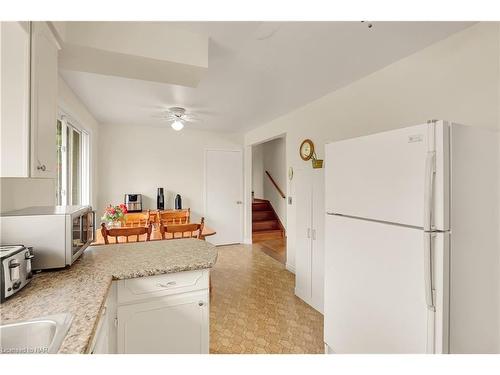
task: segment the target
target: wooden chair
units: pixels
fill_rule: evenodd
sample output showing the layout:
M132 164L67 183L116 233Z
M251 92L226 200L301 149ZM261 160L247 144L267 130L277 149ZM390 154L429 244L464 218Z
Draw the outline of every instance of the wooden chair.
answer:
M202 238L202 233L204 226L204 218L202 217L200 223L176 224L167 224L160 221L160 231L162 239L166 239L166 234L169 233L173 236L168 239L191 238ZM176 236L176 233L181 235Z
M147 226L147 223L149 211L146 213L141 212L135 213L128 213L124 215L124 226L129 227Z
M163 224L185 224L189 223L190 219L190 208L181 210L176 210L158 211L158 223Z
M158 220L157 221L158 216L158 212L156 211L151 212L150 210L147 211L148 219L148 224L151 223L154 227L157 224Z
M126 242L129 243L129 236L136 236L136 241L139 243L141 235L146 235L146 241L150 241L151 234L152 230L152 224L150 223L146 226L131 227L107 228L103 222L101 225L101 231L105 244L109 244L108 236L115 238L115 243L118 243L118 237L126 237Z

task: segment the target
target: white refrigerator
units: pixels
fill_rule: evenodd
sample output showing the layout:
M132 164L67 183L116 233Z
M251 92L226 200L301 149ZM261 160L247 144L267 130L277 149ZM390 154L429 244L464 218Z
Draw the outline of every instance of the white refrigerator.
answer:
M500 190L499 136L497 132L440 121L430 121L424 124L326 144L325 171L325 273L324 330L325 350L331 353L500 353L500 236L499 232Z

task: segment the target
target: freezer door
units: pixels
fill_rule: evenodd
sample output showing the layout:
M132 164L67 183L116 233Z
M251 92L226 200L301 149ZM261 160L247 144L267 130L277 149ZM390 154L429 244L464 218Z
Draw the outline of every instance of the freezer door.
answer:
M433 353L435 349L434 330L435 312L427 307L425 289L425 259L424 234L422 230L406 227L336 216L326 215L326 222L324 338L327 345L336 353Z
M325 178L326 182L326 208L328 212L413 226L423 228L425 215L429 216L434 229L447 230L447 214L448 206L446 202L447 192L448 154L447 149L448 140L446 134L448 124L441 122L415 126L326 144Z

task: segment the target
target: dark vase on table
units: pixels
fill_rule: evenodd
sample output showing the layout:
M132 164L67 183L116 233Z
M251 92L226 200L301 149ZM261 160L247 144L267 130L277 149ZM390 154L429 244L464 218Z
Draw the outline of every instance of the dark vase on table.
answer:
M157 199L157 209L160 210L164 210L165 205L164 198L164 189L162 188L158 188Z
M180 195L178 194L177 193L175 200L175 209L178 210L182 209L182 199Z

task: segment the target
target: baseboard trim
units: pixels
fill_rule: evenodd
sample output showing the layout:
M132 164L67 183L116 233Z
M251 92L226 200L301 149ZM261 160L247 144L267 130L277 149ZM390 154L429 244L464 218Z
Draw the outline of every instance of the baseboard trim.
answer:
M286 263L285 266L286 269L292 273L295 274L295 269L294 265L292 265L288 263Z

